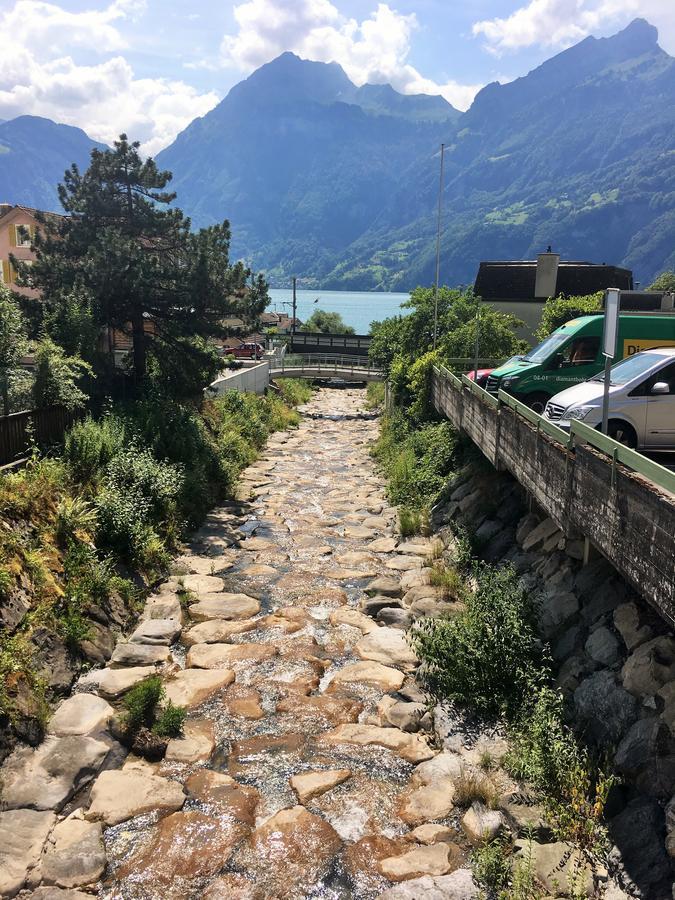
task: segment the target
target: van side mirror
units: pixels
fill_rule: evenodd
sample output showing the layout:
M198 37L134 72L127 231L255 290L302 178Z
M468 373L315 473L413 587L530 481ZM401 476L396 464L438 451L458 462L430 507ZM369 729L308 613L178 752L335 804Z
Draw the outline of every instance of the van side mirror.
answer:
M652 386L650 394L655 395L661 395L670 394L670 387L668 383L664 382L657 382Z
M554 354L550 361L549 366L550 369L558 369L562 367L564 363L564 357L562 353L559 352Z

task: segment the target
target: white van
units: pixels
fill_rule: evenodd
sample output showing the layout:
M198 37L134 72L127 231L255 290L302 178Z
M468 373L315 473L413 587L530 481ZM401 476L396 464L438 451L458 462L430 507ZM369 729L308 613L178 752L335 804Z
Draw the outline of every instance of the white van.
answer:
M661 347L647 350L628 357L612 366L610 387L608 433L616 440L632 448L664 451L675 450L675 347ZM603 388L604 373L600 373L591 379L554 395L547 403L544 416L562 428L569 430L571 421L579 420L592 427L600 427L602 420Z

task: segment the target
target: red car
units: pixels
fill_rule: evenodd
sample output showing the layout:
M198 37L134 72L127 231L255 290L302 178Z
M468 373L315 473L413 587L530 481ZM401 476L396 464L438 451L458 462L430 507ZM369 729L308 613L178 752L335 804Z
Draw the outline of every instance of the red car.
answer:
M230 348L226 351L228 355L232 355L236 358L257 359L261 359L264 353L264 349L260 344L253 342L246 342L235 348Z
M485 388L486 386L487 380L490 374L494 370L491 368L479 368L475 373L473 369L465 375L471 380L475 380L478 386ZM474 379L474 373L476 376Z

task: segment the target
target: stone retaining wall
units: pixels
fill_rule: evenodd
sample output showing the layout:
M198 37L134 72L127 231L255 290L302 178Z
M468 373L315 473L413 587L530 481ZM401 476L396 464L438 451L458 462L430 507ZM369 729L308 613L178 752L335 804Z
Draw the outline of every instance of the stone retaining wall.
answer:
M569 539L584 536L601 551L632 587L654 606L666 621L675 625L675 554L673 544L675 532L675 498L645 479L589 447L577 446L573 452L548 437L510 408L489 406L478 394L453 387L449 380L435 373L432 380L432 395L435 408L468 435L497 469L509 471Z
M670 896L675 850L675 638L664 621L641 598L606 559L599 557L582 567L583 542L566 536L556 522L542 512L529 511L526 493L511 476L501 472L466 472L455 481L449 501L433 510L433 523L438 530L461 522L471 530L482 558L494 564L513 564L524 585L540 602L539 622L542 635L550 644L558 673L558 682L577 725L589 743L609 755L625 784L614 791L609 805L610 829L625 868L625 885L645 898Z

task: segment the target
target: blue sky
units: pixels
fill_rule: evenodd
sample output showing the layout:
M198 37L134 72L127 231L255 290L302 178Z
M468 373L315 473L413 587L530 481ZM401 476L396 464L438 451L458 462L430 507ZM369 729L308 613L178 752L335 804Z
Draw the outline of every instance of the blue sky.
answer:
M190 3L169 0L0 0L0 34L13 36L0 53L0 119L23 114L42 115L84 128L92 137L109 142L122 130L142 141L145 152L156 153L196 116L204 114L225 96L231 86L286 49L306 58L340 62L354 82L389 82L404 93L441 93L458 108L466 109L478 89L491 80L505 81L526 73L547 58L590 34L600 37L614 33L640 14L659 28L661 46L675 56L675 0L374 0L241 0L237 3L195 0Z

